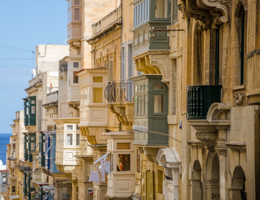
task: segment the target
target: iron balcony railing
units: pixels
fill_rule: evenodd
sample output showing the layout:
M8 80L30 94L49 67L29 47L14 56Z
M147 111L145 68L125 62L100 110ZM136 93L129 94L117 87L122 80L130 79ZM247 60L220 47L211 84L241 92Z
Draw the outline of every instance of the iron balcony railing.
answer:
M133 102L134 100L134 83L131 81L129 81L125 82L122 81L118 82L113 82L109 84L108 85L105 90L104 93L104 95L106 99L109 103L118 103Z
M197 86L187 86L187 119L206 119L208 110L211 104L215 102L221 102L221 90L222 86L220 85L212 85L214 86L206 85L201 85Z

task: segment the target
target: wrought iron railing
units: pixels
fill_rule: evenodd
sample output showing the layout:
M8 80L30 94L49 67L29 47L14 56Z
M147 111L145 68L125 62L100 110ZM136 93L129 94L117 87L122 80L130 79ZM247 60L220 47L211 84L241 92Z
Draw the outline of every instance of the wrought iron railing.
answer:
M221 87L223 86L215 85L212 86L208 85L200 85L198 86L187 86L187 119L206 119L208 110L211 104L215 102L221 102Z
M122 81L118 82L113 82L109 84L108 85L105 90L104 93L104 95L106 99L109 103L116 103L133 102L134 100L134 83L131 81L129 81L125 82Z

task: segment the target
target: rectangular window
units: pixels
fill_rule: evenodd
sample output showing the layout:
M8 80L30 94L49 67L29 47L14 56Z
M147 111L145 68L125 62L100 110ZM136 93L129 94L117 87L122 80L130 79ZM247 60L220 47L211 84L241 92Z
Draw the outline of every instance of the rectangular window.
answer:
M31 114L35 114L35 106L31 106Z
M142 5L142 22L146 21L145 20L145 2L143 2Z
M80 1L79 3L80 0L75 0L75 5L79 5Z
M158 170L158 193L163 193L163 171Z
M67 134L67 145L72 145L73 143L72 144L73 138L73 134Z
M164 111L164 96L162 95L154 95L154 113L163 113Z
M139 5L137 5L136 10L136 24L138 27L139 23Z
M140 153L138 149L137 150L137 172L140 173Z
M12 186L12 193L16 192L15 186Z
M168 12L168 0L156 0L155 7L155 18L167 18Z
M73 78L73 83L78 83L78 78L79 77L75 76Z
M103 103L103 88L93 88L93 103Z
M118 154L117 159L117 171L130 171L130 154Z
M79 62L73 62L73 68L79 68Z
M122 47L121 60L121 80L124 81L125 79L125 49L126 48Z
M67 130L73 130L73 125L67 125Z
M74 11L74 20L80 20L80 12L79 8L75 8Z
M139 25L142 21L142 4L140 2L139 7Z
M133 65L132 52L133 48L132 44L129 44L128 47L128 78L131 78L133 76L134 72L133 66L135 65Z
M93 77L93 82L96 83L102 83L103 81L103 77Z
M80 145L80 134L77 134L76 137L76 145Z
M134 28L136 25L136 7L134 7Z

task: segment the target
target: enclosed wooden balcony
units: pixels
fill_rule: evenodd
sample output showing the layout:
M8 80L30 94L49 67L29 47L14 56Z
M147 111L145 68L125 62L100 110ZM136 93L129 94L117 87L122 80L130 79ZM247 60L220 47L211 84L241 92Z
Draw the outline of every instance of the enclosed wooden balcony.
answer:
M212 103L217 102L221 102L221 90L222 86L220 85L197 85L193 86L187 86L187 118L188 120L197 119L206 119L209 107L210 107Z
M109 83L105 90L104 94L109 106L111 112L115 114L116 114L118 120L121 124L121 125L130 127L133 123L134 111L134 83L131 81L124 82L122 81L114 81L111 83Z
M135 0L134 5L134 28L133 32L134 36L134 54L137 55L146 52L150 50L169 50L169 38L167 32L163 31L155 32L153 30L167 29L167 26L171 24L171 20L170 16L171 10L171 4L166 0L160 0L162 1L154 0Z

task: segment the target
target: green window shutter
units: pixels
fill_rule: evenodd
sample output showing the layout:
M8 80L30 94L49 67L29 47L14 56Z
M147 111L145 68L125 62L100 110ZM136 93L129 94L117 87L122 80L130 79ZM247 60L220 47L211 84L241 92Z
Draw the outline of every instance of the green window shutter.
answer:
M24 183L24 195L27 196L27 183L26 185L27 181L26 183L27 177L25 171L24 173L24 181L23 179Z
M44 138L44 134L41 133L39 137L40 142L39 147L40 157L41 155L40 160L40 166L45 166L45 157L44 153L45 153L43 150L43 148L45 144L44 145L45 141Z
M26 134L24 137L24 160L28 160L28 149L27 147L28 143L27 145L28 141L28 137Z
M172 24L173 24L177 23L178 19L178 0L172 0L172 7L173 11L172 16Z

